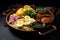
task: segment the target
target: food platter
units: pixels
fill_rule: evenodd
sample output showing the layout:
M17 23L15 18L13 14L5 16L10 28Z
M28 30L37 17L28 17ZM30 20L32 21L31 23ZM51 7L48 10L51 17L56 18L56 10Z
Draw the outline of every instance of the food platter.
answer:
M54 25L51 25L53 21L54 21L54 14L48 9L44 7L45 8L41 7L37 7L33 8L29 5L24 5L24 6L17 9L18 10L10 11L6 16L6 21L7 25L8 25L12 28L17 30L29 32L38 31L39 34L42 35L46 34L57 29L56 28ZM42 33L39 31L37 30L39 29L43 29L51 26L52 28L52 29L46 32Z

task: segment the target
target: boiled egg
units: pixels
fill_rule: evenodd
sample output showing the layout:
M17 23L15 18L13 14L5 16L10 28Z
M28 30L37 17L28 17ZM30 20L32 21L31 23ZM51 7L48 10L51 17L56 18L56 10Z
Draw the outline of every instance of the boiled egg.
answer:
M26 15L24 18L26 19L30 19L30 16Z
M17 26L19 27L23 26L24 22L23 23L23 19L18 19L16 23Z
M31 18L30 21L32 23L36 21L35 19Z
M29 25L30 23L30 18L29 20L27 19L25 20L24 21L24 25Z
M29 25L30 24L30 20L25 20L24 23L24 25Z
M31 23L29 22L24 22L24 25L29 25Z

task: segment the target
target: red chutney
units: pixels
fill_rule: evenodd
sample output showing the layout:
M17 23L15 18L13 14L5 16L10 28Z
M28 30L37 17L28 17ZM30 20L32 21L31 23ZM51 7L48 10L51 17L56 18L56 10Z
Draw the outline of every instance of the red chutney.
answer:
M44 17L40 20L45 23L49 23L53 20L52 19L48 17Z

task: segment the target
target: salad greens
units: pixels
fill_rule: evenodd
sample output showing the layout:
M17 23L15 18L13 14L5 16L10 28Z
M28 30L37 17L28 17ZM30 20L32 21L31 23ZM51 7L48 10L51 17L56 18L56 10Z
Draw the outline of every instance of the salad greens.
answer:
M34 18L35 14L35 11L33 10L26 10L23 14L23 15L27 15L31 17L32 18Z
M38 7L37 9L36 7L36 12L43 13L47 12L44 8Z

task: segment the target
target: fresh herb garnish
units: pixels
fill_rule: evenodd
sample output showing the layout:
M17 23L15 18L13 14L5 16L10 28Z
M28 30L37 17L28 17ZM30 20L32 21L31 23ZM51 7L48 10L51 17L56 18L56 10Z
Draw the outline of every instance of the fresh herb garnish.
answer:
M37 9L36 7L36 12L43 13L47 12L44 8L38 7Z
M32 18L34 18L35 14L33 10L26 10L23 15L27 15L31 17Z

